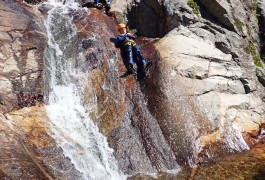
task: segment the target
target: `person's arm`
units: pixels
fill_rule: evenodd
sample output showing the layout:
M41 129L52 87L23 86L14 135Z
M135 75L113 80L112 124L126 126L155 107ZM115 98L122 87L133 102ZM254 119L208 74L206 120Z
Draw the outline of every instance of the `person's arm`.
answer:
M135 36L134 36L129 33L127 33L127 37L129 37L131 39L135 40Z
M124 35L119 35L118 34L117 39L119 43L124 41L125 40L127 35L126 34Z

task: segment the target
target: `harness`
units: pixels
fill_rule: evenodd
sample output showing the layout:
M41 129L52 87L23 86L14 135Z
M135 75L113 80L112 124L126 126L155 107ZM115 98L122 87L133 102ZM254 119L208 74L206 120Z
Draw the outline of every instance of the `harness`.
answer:
M131 39L129 40L124 41L123 45L126 46L134 46L132 47L136 46L136 43L132 40Z

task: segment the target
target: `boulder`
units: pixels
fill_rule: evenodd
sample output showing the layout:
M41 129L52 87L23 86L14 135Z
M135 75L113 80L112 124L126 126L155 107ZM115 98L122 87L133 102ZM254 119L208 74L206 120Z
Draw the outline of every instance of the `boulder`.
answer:
M235 62L232 55L224 53L215 47L215 43L203 37L198 37L197 34L185 27L181 27L173 30L163 38L154 44L161 56L161 60L157 62L155 81L149 81L151 87L156 87L153 91L160 91L164 93L160 95L156 94L156 96L161 96L158 103L152 103L154 100L149 100L151 104L155 106L154 109L159 109L162 114L171 114L169 110L164 105L170 102L171 106L170 109L178 109L177 113L184 115L189 111L189 121L185 116L182 118L176 117L172 114L168 119L164 116L156 117L159 122L165 119L169 123L177 122L180 124L185 123L192 124L197 123L199 127L193 127L194 132L208 130L203 132L206 134L210 133L211 129L220 129L225 142L233 149L234 148L238 150L248 148L242 138L238 137L231 143L225 140L231 139L234 134L232 136L230 128L237 129L238 133L245 132L258 129L258 124L261 124L264 117L264 103L261 98L254 93L246 94L245 86L241 79L247 77L251 79L251 91L254 91L260 87L253 73L247 75L245 67ZM195 105L189 107L184 101L188 99ZM180 137L172 135L175 133L179 134L179 130L175 129L171 134L175 139ZM191 115L192 113L199 114L203 114L203 119ZM226 146L225 143L220 143L216 142L216 146ZM184 133L184 137L189 137L189 134ZM217 154L218 151L212 152L212 154ZM181 119L186 119L185 121L181 123ZM193 133L194 137L199 136ZM153 84L160 84L156 86ZM193 116L195 119L191 120ZM168 111L163 113L164 110Z

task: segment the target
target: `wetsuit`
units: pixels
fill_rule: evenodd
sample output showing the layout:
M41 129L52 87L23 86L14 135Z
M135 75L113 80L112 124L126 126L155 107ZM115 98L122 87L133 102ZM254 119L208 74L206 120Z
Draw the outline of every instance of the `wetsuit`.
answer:
M95 4L98 4L100 0L94 0ZM112 0L108 0L109 3L112 3ZM107 3L105 2L107 1L103 0L104 3L103 4Z
M102 3L103 5L105 5L105 10L107 14L109 11L110 10L110 3L112 3L112 0L94 0L94 2L95 4L98 4L99 2ZM109 2L107 3L107 2ZM109 4L108 4L109 3Z
M141 74L142 73L144 69L144 64L145 66L146 62L142 56L139 48L134 41L135 37L129 33L127 33L123 35L118 35L117 38L119 45L121 45L126 53L126 59L124 62L124 64L127 70L131 72L130 65L132 65L134 60L137 65L137 74ZM138 58L133 58L133 55L136 55L137 57ZM126 38L127 37L129 38Z

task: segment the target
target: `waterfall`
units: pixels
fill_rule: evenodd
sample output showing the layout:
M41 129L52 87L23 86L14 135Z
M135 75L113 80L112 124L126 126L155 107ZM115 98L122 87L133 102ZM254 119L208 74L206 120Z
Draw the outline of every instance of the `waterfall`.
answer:
M126 176L119 172L117 162L113 154L113 150L108 146L107 139L100 132L96 124L91 120L87 111L88 107L84 107L82 100L84 97L84 90L86 82L87 74L82 68L84 60L78 50L77 32L75 27L72 23L72 19L69 12L81 10L75 2L68 1L65 3L50 0L46 4L51 7L48 14L45 24L47 30L48 42L45 54L45 86L47 93L46 98L48 102L46 109L50 120L49 124L50 130L50 135L54 138L56 142L62 149L65 156L69 158L75 167L82 175L83 179L96 179L100 180L113 179L126 179Z

